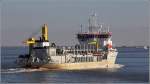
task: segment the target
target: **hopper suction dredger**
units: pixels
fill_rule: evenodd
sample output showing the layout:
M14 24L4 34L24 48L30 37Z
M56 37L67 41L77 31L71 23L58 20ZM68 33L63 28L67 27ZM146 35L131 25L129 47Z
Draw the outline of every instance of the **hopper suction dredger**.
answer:
M25 55L20 55L17 60L18 65L22 66L23 67L39 67L51 69L85 69L106 68L110 68L114 67L116 59L118 53L116 48L113 47L111 39L112 34L109 32L109 28L103 28L103 24L99 26L96 22L96 15L94 14L89 17L89 28L88 32L83 32L81 26L81 32L77 33L77 38L79 42L79 43L72 46L56 46L56 44L54 43L50 43L48 39L48 28L47 24L44 24L42 27L41 31L41 35L39 39L37 40L36 38L32 37L24 41L25 44L29 46L29 53Z

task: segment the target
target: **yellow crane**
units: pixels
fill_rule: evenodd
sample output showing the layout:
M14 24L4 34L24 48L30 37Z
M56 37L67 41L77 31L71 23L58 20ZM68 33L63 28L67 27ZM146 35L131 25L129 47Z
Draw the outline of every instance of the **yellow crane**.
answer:
M45 24L42 26L41 37L42 41L48 41L48 28L47 24ZM26 40L22 42L25 43L27 45L33 45L37 42L34 42L37 40L33 37L29 38Z
M48 41L48 28L47 24L44 24L42 27L41 32L40 41L45 42L43 41ZM24 45L28 45L29 47L29 53L30 55L33 47L36 43L37 39L36 40L33 36L29 38L26 40L22 42L26 44Z

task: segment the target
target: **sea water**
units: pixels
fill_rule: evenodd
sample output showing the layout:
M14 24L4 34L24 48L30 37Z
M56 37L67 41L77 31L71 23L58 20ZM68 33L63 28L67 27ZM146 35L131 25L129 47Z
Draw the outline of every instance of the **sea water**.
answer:
M149 49L140 48L130 47L117 48L119 53L118 54L116 62L118 64L124 65L125 66L119 69L102 69L82 70L47 70L31 69L27 69L19 67L15 62L19 54L24 54L28 52L28 49L25 47L2 47L1 50L1 82L8 83L148 83L149 81Z

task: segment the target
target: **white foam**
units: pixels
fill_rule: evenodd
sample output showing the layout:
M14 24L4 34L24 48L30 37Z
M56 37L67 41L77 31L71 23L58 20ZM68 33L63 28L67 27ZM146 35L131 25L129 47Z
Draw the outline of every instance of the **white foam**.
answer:
M114 64L112 65L111 65L107 68L121 68L125 66L121 64Z
M29 72L43 71L49 70L53 70L51 69L41 68L37 69L33 69L29 68L30 69L22 68L11 68L9 69L3 69L2 68L1 73L16 73ZM109 70L112 71L116 71L116 70L121 68L125 66L124 65L118 64L115 64L107 66L107 69L106 67L104 68ZM98 68L98 67L97 66L97 68Z
M119 68L120 69L124 67L124 65L119 64L115 64L110 66L106 69L110 72L117 72Z
M26 72L30 72L41 71L45 71L47 69L41 69L43 68L37 69L32 69L20 68L13 68L11 69L3 69L2 68L1 73L17 73Z

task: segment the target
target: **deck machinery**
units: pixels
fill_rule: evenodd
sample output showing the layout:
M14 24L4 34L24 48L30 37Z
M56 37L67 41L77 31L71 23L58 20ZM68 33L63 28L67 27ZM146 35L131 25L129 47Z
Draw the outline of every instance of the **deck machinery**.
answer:
M40 36L38 40L37 40L33 37L30 38L24 41L25 44L29 46L29 53L25 55L21 55L19 56L19 60L16 61L18 61L17 63L22 66L29 67L33 66L37 67L35 66L40 66L49 62L50 58L49 57L49 51L48 51L50 46L48 38L48 29L47 24L45 24L42 26L41 37ZM40 61L42 62L39 62ZM36 63L37 62L39 63Z

